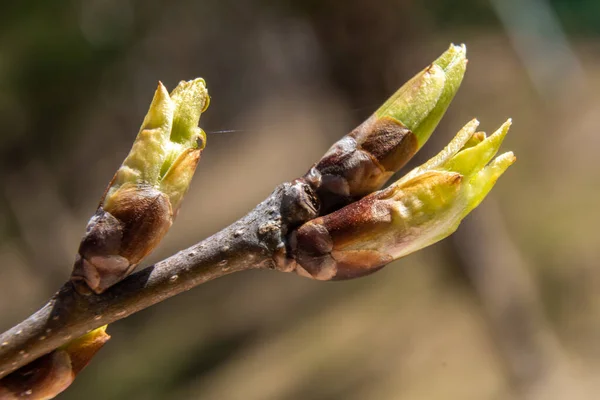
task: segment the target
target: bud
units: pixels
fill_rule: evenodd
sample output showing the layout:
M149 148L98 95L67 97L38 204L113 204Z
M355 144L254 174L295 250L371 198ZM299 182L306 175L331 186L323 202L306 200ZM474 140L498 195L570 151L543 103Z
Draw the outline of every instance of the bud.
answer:
M206 135L198 126L200 115L208 107L209 99L204 80L199 78L188 82L180 82L170 95L160 82L151 105L129 154L107 188L98 209L87 225L86 233L81 242L71 278L80 292L86 292L87 288L79 283L83 280L93 292L100 293L124 278L157 246L169 229L187 191L206 141Z
M323 204L323 214L381 188L389 178L410 160L429 138L445 112L459 87L465 72L467 62L465 46L452 46L433 63L406 83L369 118L354 130L334 144L317 164L304 177L315 184Z
M474 134L478 124L475 119L465 126L443 151L390 186L332 213L305 223L292 235L290 243L296 263L296 273L321 280L334 280L358 277L374 272L392 261L430 245L448 236L456 230L461 220L482 201L500 176L516 160L512 152L502 154L490 162L498 150L511 124L510 119L494 134L486 138L484 133Z
M19 399L42 400L52 399L71 385L75 377L89 362L96 353L111 337L105 332L107 326L103 326L33 361L3 378L0 382L0 399L5 400Z

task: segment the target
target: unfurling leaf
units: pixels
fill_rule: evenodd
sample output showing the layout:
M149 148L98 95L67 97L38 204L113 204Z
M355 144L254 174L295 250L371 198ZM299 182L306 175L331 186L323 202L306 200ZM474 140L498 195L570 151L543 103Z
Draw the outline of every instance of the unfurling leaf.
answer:
M85 235L81 241L72 276L78 290L84 293L89 289L99 294L124 278L157 246L169 229L187 191L206 141L206 135L198 126L200 115L208 107L209 99L204 80L197 79L181 83L170 94L160 82L151 105L130 152L110 183L95 214L89 221Z
M369 118L354 130L334 144L317 164L306 174L305 178L313 183L322 201L322 215L381 188L390 177L409 161L428 139L439 122L461 84L467 64L465 46L452 46L430 65L406 83Z
M374 272L392 261L430 245L448 236L456 230L461 220L483 200L503 172L516 160L512 152L507 152L493 159L510 127L510 119L499 130L487 138L482 132L475 133L478 123L475 119L465 126L444 150L435 157L383 190L371 194L335 212L307 222L292 234L291 245L296 264L296 273L321 280L347 279L361 276Z
M106 326L94 330L83 336L37 359L8 375L0 380L0 400L9 400L25 399L32 400L48 400L53 398L70 386L76 376L89 362L96 353L110 338L106 332Z

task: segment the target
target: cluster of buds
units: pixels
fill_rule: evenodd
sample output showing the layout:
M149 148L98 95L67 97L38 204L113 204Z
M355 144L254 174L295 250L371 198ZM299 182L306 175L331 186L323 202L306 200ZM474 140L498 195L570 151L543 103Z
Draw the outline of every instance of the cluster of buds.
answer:
M44 400L51 399L69 387L77 375L90 361L96 353L111 337L105 332L107 326L103 326L94 330L39 358L3 378L0 382L0 399L7 400L27 399L32 400Z
M320 216L303 224L288 237L288 259L281 267L285 270L293 270L301 275L321 280L334 280L358 277L374 272L390 262L443 239L455 231L461 220L483 200L498 178L515 160L513 153L505 153L491 162L510 126L510 120L487 139L484 132L475 132L478 122L474 120L467 124L441 153L388 187L377 192L423 145L435 129L461 84L467 63L465 46L452 46L430 65L406 83L366 121L331 147L324 157L309 170L304 179L315 188L321 203Z
M484 199L502 173L516 160L512 152L507 152L493 159L510 127L510 120L501 126L495 133L488 137L482 132L475 132L479 122L473 120L464 127L443 151L421 166L416 168L396 182L384 189L373 193L330 214L311 220L303 225L291 235L290 244L295 262L294 269L298 274L320 280L338 280L359 277L376 271L392 261L430 245L452 234L457 228L462 219Z
M89 222L79 248L71 278L79 292L86 293L90 289L97 293L101 293L125 277L157 246L169 229L186 193L206 142L206 135L198 126L200 115L208 107L209 99L204 80L197 79L181 83L169 94L160 82L150 107L130 152L108 186L96 212Z

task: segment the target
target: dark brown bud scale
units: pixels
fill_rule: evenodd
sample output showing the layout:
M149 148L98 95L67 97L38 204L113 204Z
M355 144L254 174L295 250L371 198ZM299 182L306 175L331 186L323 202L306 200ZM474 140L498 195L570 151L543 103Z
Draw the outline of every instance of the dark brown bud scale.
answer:
M53 397L67 388L73 380L75 375L72 371L69 355L64 350L56 350L35 360L0 380L0 399L5 400L30 399L47 399Z
M356 251L333 252L332 256L336 261L336 275L331 280L335 281L353 279L363 277L369 275L378 271L394 260L390 256L373 250L358 250Z
M393 260L388 254L369 249L360 249L360 238L364 238L365 232L371 231L378 225L388 224L391 219L391 215L387 209L378 207L379 203L384 192L379 192L330 214L307 222L292 234L291 242L292 252L297 263L296 270L298 274L320 280L340 280L356 278L370 274L380 269Z
M15 400L19 399L42 400L52 399L71 385L75 377L91 360L98 351L111 337L105 333L106 326L95 330L55 350L36 359L6 376L0 380L0 400ZM23 357L27 354L23 352Z
M286 189L282 200L281 211L282 216L285 218L287 225L295 226L318 216L320 206L320 202L318 197L314 191L311 184L307 183L304 179L297 179L290 184Z
M394 118L385 116L378 118L372 116L356 129L350 135L356 137L357 142L361 144L362 149L368 152L389 172L396 172L408 162L416 152L418 148L418 144L416 136L407 128ZM378 190L382 184L377 187Z
M130 273L144 257L154 249L167 232L172 223L172 210L168 197L157 189L149 185L127 184L116 190L104 203L90 220L86 229L86 234L81 241L72 276L73 281L84 281L95 293L101 293Z
M380 117L373 115L350 133L334 144L323 157L309 172L306 176L320 176L318 194L324 204L322 215L381 188L389 178L403 166L417 152L418 144L415 135L399 121L388 116Z

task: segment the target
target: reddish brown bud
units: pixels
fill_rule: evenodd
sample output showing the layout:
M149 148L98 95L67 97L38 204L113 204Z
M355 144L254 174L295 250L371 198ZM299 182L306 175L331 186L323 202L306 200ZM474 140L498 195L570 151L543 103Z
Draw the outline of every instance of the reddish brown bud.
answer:
M393 260L392 256L372 246L361 248L361 242L371 243L380 232L388 229L392 219L391 211L382 200L382 192L377 192L335 212L307 222L292 234L292 246L296 252L295 257L298 264L295 271L301 275L321 280L330 280L354 278L366 275L376 271L381 267Z
M324 156L311 170L308 174L320 176L320 183L318 192L324 204L326 211L338 205L350 202L353 198L361 197L378 189L413 156L417 149L417 141L413 133L395 119L388 117L380 118L373 115L353 131L334 144Z
M111 337L105 333L106 325L93 331L35 360L1 379L0 384L0 400L15 400L19 399L38 400L48 400L53 398L70 386L76 376L89 362L96 353Z
M7 400L28 399L37 400L42 400L51 399L66 389L73 381L75 376L71 368L71 363L68 354L64 351L55 351L37 359L0 380L0 400Z
M114 193L109 201L104 202L106 208L100 207L88 223L85 235L81 242L71 278L76 282L83 280L95 293L100 293L116 283L129 274L141 260L145 257L157 246L172 225L172 211L168 197L160 191L148 185L126 184Z

